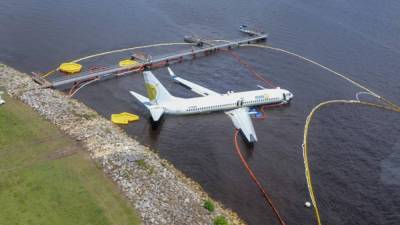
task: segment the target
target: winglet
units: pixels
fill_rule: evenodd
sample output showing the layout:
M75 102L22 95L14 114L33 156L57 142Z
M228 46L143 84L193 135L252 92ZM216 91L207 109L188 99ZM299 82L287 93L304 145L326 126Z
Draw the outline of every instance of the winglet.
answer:
M202 96L214 95L218 95L220 94L216 92L189 81L175 75L175 74L168 66L167 68L172 79L179 84Z
M167 67L169 73L172 78L176 78L177 77L173 71L172 71L170 67Z
M260 85L257 85L258 88L263 89L268 89Z

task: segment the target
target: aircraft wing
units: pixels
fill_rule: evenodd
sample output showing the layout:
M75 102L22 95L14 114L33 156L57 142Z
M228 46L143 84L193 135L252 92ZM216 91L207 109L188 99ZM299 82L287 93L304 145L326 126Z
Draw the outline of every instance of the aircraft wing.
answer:
M216 92L206 88L199 85L186 80L175 75L173 71L168 67L168 69L169 73L174 80L180 84L188 88L192 91L202 96L214 95L218 95L220 94Z
M232 119L234 126L238 129L240 129L246 138L248 142L252 143L257 142L257 137L255 132L254 127L249 114L249 108L247 107L242 107L244 108L240 108L224 112Z

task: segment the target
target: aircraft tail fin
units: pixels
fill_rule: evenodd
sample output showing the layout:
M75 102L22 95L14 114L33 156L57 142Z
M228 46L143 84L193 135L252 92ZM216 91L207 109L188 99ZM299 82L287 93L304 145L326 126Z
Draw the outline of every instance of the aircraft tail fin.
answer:
M153 120L156 121L158 121L164 113L164 108L157 105L153 105L147 108L149 109L149 110Z
M159 104L166 101L170 100L173 97L168 91L162 84L154 75L151 71L144 71L143 73L147 92L150 103L155 104Z
M150 99L135 92L131 91L130 90L130 94L133 96L143 104L149 110L153 120L156 121L157 121L160 119L164 112L164 108L163 107L156 104L152 104L150 101Z

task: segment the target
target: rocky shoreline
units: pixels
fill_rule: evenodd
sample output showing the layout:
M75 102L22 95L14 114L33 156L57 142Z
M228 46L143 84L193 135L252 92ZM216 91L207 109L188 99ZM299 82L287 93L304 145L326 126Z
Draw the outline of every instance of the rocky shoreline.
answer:
M65 94L59 91L50 89L42 89L27 75L0 63L0 86L3 86L8 94L20 100L34 109L42 116L56 125L64 132L82 144L90 154L91 158L101 165L104 172L113 179L138 212L144 224L180 224L184 225L193 224L213 224L213 220L218 216L223 216L232 224L244 224L237 214L225 208L219 203L215 202L215 210L210 212L202 206L204 202L210 198L199 185L185 176L167 161L162 159L150 149L142 145L130 137L120 128L98 114L93 110L77 100L68 98Z

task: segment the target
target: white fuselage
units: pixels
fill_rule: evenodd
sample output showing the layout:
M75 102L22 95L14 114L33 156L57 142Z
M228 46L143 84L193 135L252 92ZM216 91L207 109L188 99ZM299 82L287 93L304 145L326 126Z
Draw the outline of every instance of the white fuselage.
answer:
M257 136L249 112L249 107L270 104L282 104L289 103L294 95L287 90L278 88L257 90L242 92L229 92L225 94L220 94L214 91L176 76L172 70L168 68L171 78L180 84L203 97L187 98L182 98L176 97L170 94L154 75L151 71L145 71L143 72L148 98L133 91L129 92L148 109L151 115L151 120L155 126L161 118L163 114L169 114L182 115L203 113L217 111L224 111L231 119L235 128L240 130L248 143L252 143L257 142Z
M206 112L231 110L233 109L250 106L254 106L270 104L288 103L293 97L292 93L284 89L266 89L235 93L231 92L226 94L203 96L205 97L183 98L174 97L166 102L159 104L159 106L164 108L165 113L178 115L189 114L193 114Z

